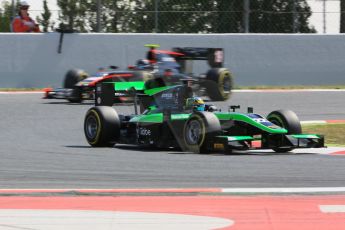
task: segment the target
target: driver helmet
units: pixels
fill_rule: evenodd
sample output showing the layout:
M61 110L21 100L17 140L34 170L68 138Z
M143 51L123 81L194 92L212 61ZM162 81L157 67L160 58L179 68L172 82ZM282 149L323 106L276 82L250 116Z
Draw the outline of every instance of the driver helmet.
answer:
M199 97L191 97L193 98L188 98L186 101L186 107L188 108L192 108L197 111L205 111L205 102Z
M137 67L140 68L144 69L145 68L149 66L150 66L150 64L149 60L145 59L139 59L137 62Z

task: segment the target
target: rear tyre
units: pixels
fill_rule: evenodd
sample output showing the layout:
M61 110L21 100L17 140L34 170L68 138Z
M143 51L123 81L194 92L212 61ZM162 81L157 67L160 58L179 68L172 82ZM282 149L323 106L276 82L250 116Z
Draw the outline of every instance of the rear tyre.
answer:
M75 87L72 92L70 96L67 100L72 103L81 103L83 101L82 96L82 89L78 87Z
M224 68L213 68L207 72L206 77L207 81L205 85L207 93L211 100L216 101L224 101L230 98L233 85L233 79L232 75L228 69Z
M97 106L93 107L87 111L84 122L84 130L85 136L89 144L94 147L110 147L114 145L120 136L120 126L121 124L120 119L115 109L111 107L105 106Z
M73 90L69 99L67 100L73 103L78 103L82 102L82 92L81 88L76 86L77 83L88 77L88 74L82 70L78 69L72 69L68 71L65 76L63 87L67 89L71 89Z
M187 121L184 126L183 133L183 142L184 146L183 150L191 151L197 153L209 153L211 149L211 145L213 142L213 138L221 132L221 128L219 120L213 113L209 112L198 112L191 115L191 116Z
M268 120L274 124L286 129L289 132L286 134L301 134L302 130L300 122L298 117L293 111L289 110L278 110L270 113L267 117ZM274 148L272 149L276 152L280 152L281 153L288 152L294 149L295 148Z

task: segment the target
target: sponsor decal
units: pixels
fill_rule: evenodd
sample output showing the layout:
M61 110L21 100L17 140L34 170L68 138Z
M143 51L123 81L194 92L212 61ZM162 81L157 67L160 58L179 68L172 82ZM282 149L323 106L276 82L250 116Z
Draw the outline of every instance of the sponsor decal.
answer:
M275 129L279 129L280 127L272 123L266 119L264 118L253 118L254 121L268 127L269 128Z
M176 62L174 58L170 57L162 57L162 61L165 62Z
M151 130L144 128L139 128L139 135L144 136L150 136L151 134Z
M253 118L253 120L259 123L264 123L268 122L266 119L262 118Z
M220 143L214 143L213 147L215 148L213 149L220 150L224 150L224 144Z
M172 98L173 97L173 93L163 93L161 97L164 98Z

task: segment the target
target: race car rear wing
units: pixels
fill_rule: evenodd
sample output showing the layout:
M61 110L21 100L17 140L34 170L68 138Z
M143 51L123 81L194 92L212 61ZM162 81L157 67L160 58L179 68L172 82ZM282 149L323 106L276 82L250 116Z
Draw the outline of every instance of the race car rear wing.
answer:
M145 86L143 81L140 81L136 82L100 82L96 84L95 91L95 105L98 106L102 105L105 106L111 106L121 97L132 97L137 94L143 94L144 92Z
M140 105L141 110L145 110L150 106L154 105L159 108L163 109L168 108L172 110L181 110L185 104L185 99L193 96L192 90L187 84L183 85L166 86L157 88L149 89L145 89L145 86L137 84L134 82L127 82L122 85L118 85L122 82L101 82L96 85L95 96L95 106L111 106L121 97L128 97L132 98L132 102L135 106L136 113L137 115L137 107L136 105Z
M185 55L177 56L175 57L178 62L184 66L185 61L188 60L206 60L211 68L221 68L223 67L224 57L224 52L222 48L211 48L191 47L175 47L172 51L176 52L184 54Z

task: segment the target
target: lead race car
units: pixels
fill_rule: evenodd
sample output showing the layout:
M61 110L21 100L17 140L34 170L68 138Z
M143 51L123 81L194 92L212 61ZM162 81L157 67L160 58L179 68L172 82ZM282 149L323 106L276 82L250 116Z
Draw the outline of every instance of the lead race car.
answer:
M287 152L297 148L319 148L324 147L324 136L315 134L302 134L301 126L298 118L295 113L289 110L279 110L271 112L265 117L252 112L252 108L248 108L248 113L240 113L235 111L238 106L231 106L232 111L222 112L212 105L205 104L202 99L194 96L191 88L186 85L169 86L147 90L144 94L138 94L134 88L126 91L136 98L135 109L135 114L120 114L111 106L116 96L113 89L115 83L101 83L96 88L96 105L87 111L84 122L84 133L89 144L94 147L112 146L116 144L147 145L162 148L176 147L188 152L205 153L217 151L223 151L229 154L233 150L269 149L279 152ZM146 109L138 115L137 104Z
M230 97L233 83L233 78L231 72L227 69L223 67L224 56L223 49L219 48L181 47L175 47L172 51L154 49L160 46L153 44L145 45L151 48L155 57L154 61L143 59L138 60L135 66L130 66L124 70L119 70L116 66L112 66L108 69L101 68L96 74L89 76L86 72L76 69L69 70L66 74L63 86L63 88L49 89L45 89L45 98L66 99L71 102L79 103L84 100L94 99L94 89L96 84L102 82L142 82L145 89L149 89L164 86L181 84L182 81L188 80L192 88L202 96L207 96L214 101L221 101L226 100ZM205 60L210 68L205 74L193 74L192 62L197 60ZM121 97L117 98L121 101Z

